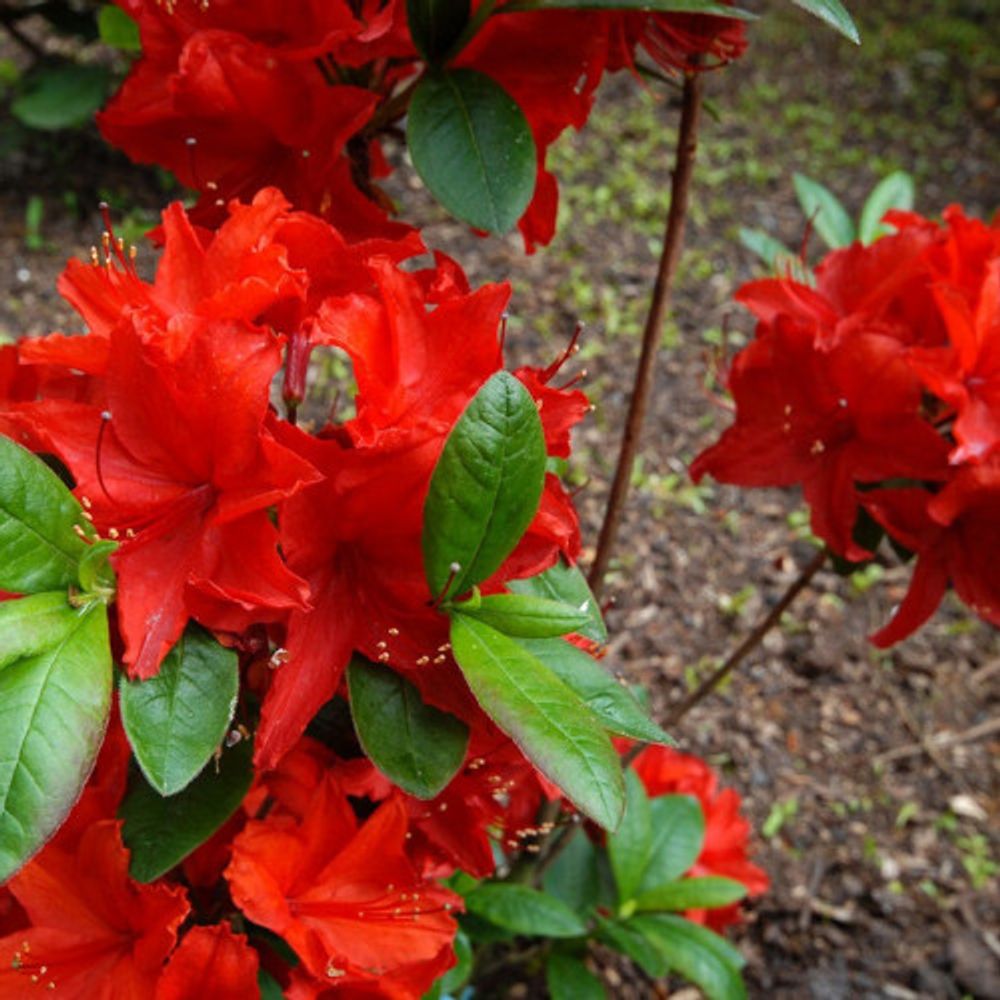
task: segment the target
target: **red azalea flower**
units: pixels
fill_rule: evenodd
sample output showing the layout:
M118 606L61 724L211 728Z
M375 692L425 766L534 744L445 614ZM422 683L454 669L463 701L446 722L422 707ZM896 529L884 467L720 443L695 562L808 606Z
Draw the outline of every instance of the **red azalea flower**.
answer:
M286 643L288 660L275 673L264 704L256 751L260 766L272 766L292 746L318 708L334 694L353 650L406 672L429 701L474 723L483 719L447 650L447 621L430 606L421 550L422 508L434 466L452 426L483 382L501 366L497 333L508 294L506 286L492 286L464 295L452 275L448 295L438 286L433 309L428 309L435 284L428 276L407 275L385 260L370 264L379 296L357 295L328 300L318 312L313 339L343 348L351 356L357 383L356 418L318 439L285 427L280 439L323 473L323 480L280 507L281 545L291 569L309 581L314 608L290 615ZM507 564L487 586L495 587L505 578L535 574L550 565L562 550L572 559L579 550L578 526L572 507L555 477L549 477L538 517ZM567 407L557 404L555 391L537 379L543 403L540 415L556 448L564 447Z
M875 490L864 495L864 506L891 536L918 556L907 594L887 625L870 637L874 644L883 648L894 644L919 628L936 610L950 582L962 600L982 619L1000 627L1000 574L997 570L996 555L1000 550L1000 456L989 463L961 467L941 492L933 495L922 489Z
M53 843L8 883L9 890L28 916L31 925L0 939L0 995L11 997L28 996L39 990L72 1000L149 1000L154 994L164 960L173 948L177 930L189 911L183 889L162 884L141 885L128 878L128 851L122 846L119 822L105 819L87 828L72 851Z
M305 816L297 817L278 806L262 821L251 821L235 841L227 876L235 902L248 918L282 936L299 956L308 975L326 986L382 985L385 979L395 987L385 995L418 999L454 961L452 943L457 926L450 913L461 906L461 897L421 878L406 855L407 816L399 799L389 800L359 827L346 798L329 777L317 785Z
M645 749L636 759L633 766L650 797L671 794L687 794L699 799L705 819L705 841L701 852L688 876L722 876L742 882L751 897L767 892L769 881L767 874L748 860L750 824L740 813L740 797L734 789L719 790L717 776L703 760L664 747L655 746ZM740 919L740 904L706 911L690 911L685 915L718 931Z
M905 361L905 348L895 339L879 334L855 334L824 350L817 346L816 327L798 323L779 313L772 322L761 321L756 338L734 360L728 383L736 404L736 421L715 445L700 454L691 465L691 476L697 481L708 472L721 482L750 486L784 486L800 483L812 511L812 530L836 552L856 561L869 554L851 538L860 506L856 483L877 483L890 478L945 479L947 443L922 416L920 383ZM761 282L751 288L755 295Z
M259 963L257 952L247 944L246 936L234 934L227 924L212 926L198 926L189 930L171 956L156 987L155 1000L197 1000L208 995L214 1000L244 1000L258 995L257 974Z

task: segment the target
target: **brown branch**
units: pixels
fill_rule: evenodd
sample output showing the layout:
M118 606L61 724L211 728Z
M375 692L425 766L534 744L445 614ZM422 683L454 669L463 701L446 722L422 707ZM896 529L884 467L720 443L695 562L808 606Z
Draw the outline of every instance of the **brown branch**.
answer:
M694 73L685 77L669 209L660 261L647 316L633 389L614 476L589 578L591 589L599 596L618 530L630 482L653 381L654 367L663 324L682 247L692 174L697 146L697 133L702 101L702 74Z
M825 547L818 551L768 613L730 654L714 673L700 684L698 688L682 701L670 712L664 724L665 728L675 725L722 683L780 620L782 615L795 599L808 585L827 560L830 551Z

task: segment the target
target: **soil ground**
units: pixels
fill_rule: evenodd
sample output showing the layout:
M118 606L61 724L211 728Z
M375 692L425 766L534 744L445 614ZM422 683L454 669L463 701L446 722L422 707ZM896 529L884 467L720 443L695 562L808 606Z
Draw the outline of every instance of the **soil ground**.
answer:
M690 485L685 466L729 421L716 397L712 359L724 337L738 347L751 327L730 298L739 284L763 269L736 241L739 226L760 227L797 248L805 227L791 188L793 170L824 180L855 214L877 179L900 167L916 176L918 209L934 215L952 200L987 218L1000 202L1000 69L994 0L855 3L865 44L857 50L791 7L774 1L752 33L753 45L741 63L713 75L708 88L714 111L703 130L685 258L656 376L654 400L610 585L611 664L651 688L658 715L698 682L780 596L814 552L797 493ZM735 937L748 959L747 976L752 996L783 998L1000 998L1000 640L952 599L919 635L882 654L864 641L904 592L910 570L888 559L848 578L824 571L724 689L685 718L676 735L685 747L708 758L741 793L756 832L755 858L772 874L772 891L753 905ZM546 361L556 354L579 318L588 324L580 364L597 411L578 435L573 469L586 539L596 538L668 200L670 152L677 112L664 93L618 77L604 89L588 128L559 142L552 159L562 190L560 235L551 247L526 259L517 238L480 241L436 210L404 173L395 192L427 228L428 240L457 257L477 281L511 279L515 290L508 343L516 360ZM0 128L0 332L10 336L76 327L71 312L53 291L66 256L84 255L101 227L93 206L104 197L124 216L127 236L140 233L167 196L155 174L130 167L87 134L15 142ZM615 997L668 995L613 964L604 970ZM26 220L31 196L41 197L41 221Z

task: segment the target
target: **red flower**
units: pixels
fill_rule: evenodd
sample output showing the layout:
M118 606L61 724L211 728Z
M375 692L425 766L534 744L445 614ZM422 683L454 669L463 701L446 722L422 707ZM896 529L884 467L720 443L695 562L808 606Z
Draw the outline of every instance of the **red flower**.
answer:
M734 789L719 790L717 776L703 760L664 747L654 746L646 749L637 757L633 766L650 797L671 794L693 795L701 805L705 820L705 838L701 853L688 876L722 876L742 882L751 896L761 895L769 888L768 874L748 860L750 824L740 813L740 797ZM726 907L705 911L690 911L685 915L718 930L740 919L739 903Z
M407 816L399 799L389 800L359 827L346 798L331 778L324 779L315 787L305 815L298 816L277 805L263 821L251 821L235 841L227 876L235 902L249 919L281 935L297 953L310 977L327 986L379 985L388 997L417 998L453 963L452 942L457 927L449 912L461 905L460 897L420 877L406 855Z
M212 926L198 926L189 930L170 958L156 987L155 1000L198 1000L202 997L211 996L212 1000L244 1000L258 995L257 974L259 962L257 952L248 945L245 936L234 934L227 924Z
M153 996L164 960L174 946L177 929L189 912L183 889L162 884L139 885L128 877L128 854L121 842L118 822L104 819L88 828L72 851L53 843L9 882L9 889L29 918L30 925L0 939L0 995L11 997L31 996L35 990L48 990L69 1000L148 1000Z
M934 495L922 489L878 490L865 494L864 506L892 537L918 555L906 596L888 624L870 638L874 644L885 648L917 630L936 610L950 582L962 600L983 619L1000 627L1000 575L997 571L996 556L1000 549L1000 457L987 464L961 467L941 492Z

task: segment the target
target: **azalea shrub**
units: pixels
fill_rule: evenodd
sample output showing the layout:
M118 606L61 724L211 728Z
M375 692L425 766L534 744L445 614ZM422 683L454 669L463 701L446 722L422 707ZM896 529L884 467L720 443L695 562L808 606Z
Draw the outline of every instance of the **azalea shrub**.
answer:
M0 993L98 998L487 996L518 965L560 999L605 995L588 955L609 949L650 977L685 976L713 999L743 997L740 954L722 934L769 882L752 860L739 795L650 718L644 696L607 670L599 575L583 575L581 526L563 476L577 426L592 408L571 366L576 340L541 366L506 366L506 283L472 287L459 262L426 242L378 183L401 164L400 141L432 195L476 231L520 230L528 251L553 237L558 191L545 151L563 130L584 125L603 74L619 70L680 85L684 93L670 259L676 260L701 77L744 52L750 14L709 0L597 6L542 2L270 3L124 0L104 19L141 54L97 121L103 135L135 159L168 168L194 197L168 205L153 233L157 263L116 235L112 210L89 261L71 260L58 282L81 327L0 347ZM803 485L817 536L842 560L870 559L882 533L917 557L910 594L875 642L893 642L928 618L949 584L985 619L998 621L995 573L1000 422L996 370L1000 292L1000 234L952 208L941 223L916 216L883 191L883 210L814 269L775 254L778 275L746 286L737 297L759 318L757 337L731 364L736 424L694 462L691 474L747 485ZM827 236L842 223L820 186L806 179L807 212ZM317 387L319 364L333 360L350 372L333 402ZM854 25L838 1L800 4L850 36Z

